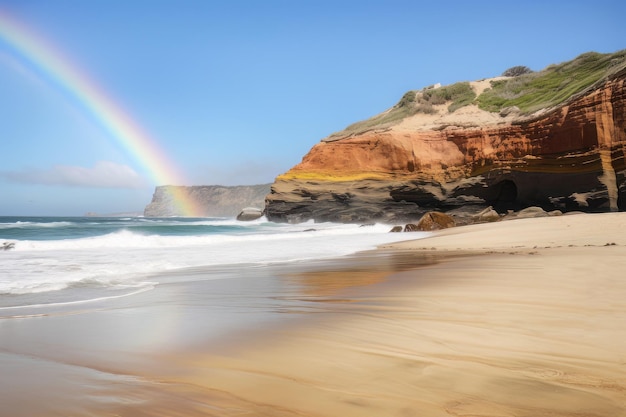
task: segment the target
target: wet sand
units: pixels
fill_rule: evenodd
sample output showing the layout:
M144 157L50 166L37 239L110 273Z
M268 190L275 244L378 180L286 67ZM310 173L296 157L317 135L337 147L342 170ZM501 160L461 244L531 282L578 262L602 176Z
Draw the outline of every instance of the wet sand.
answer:
M342 259L251 269L232 280L202 280L202 270L162 284L152 291L115 302L47 316L0 320L0 416L496 416L626 416L626 213L521 220L449 229L425 240L396 244L392 248ZM210 323L216 306L235 306L233 322Z

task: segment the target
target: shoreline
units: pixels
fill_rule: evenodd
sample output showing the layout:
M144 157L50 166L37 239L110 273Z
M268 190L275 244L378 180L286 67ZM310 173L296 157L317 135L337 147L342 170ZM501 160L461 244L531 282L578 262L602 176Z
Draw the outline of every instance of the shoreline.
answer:
M572 215L565 214L561 216L515 219L511 220L462 226L436 231L433 236L418 240L381 245L381 249L396 249L420 251L427 250L480 252L506 251L528 249L545 249L565 247L626 246L626 213L597 213L593 214L577 213Z
M71 415L170 416L379 416L383 415L458 416L626 416L626 279L626 212L515 220L446 229L420 240L384 245L380 250L338 259L270 268L274 284L251 287L250 276L210 287L217 298L234 288L238 302L260 296L259 307L286 319L251 326L217 344L208 344L194 335L207 319L206 296L173 283L146 294L145 303L52 319L0 320L0 329L11 335L30 334L31 340L15 338L12 353L21 355L13 367L18 374L42 372L55 366L42 367L34 350L25 341L43 342L43 336L69 332L70 340L82 340L85 326L107 323L135 330L130 324L170 320L173 314L180 316L167 340L169 349L154 349L162 341L159 337L144 345L104 343L114 332L91 344L94 351L72 356L72 349L56 339L65 352L49 358L60 366L76 366L89 371L87 376L70 369L52 374L69 376L67 392L55 384L66 404L57 404ZM14 400L4 409L14 417L30 415L63 415L59 413L34 413ZM85 395L71 400L72 375L79 381L86 381ZM178 303L160 304L178 294ZM0 362L9 349L0 345Z

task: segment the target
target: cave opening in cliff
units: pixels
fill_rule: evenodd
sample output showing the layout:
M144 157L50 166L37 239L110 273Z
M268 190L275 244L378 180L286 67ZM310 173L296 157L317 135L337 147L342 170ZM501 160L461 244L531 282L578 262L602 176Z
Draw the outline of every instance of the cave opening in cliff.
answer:
M493 207L498 213L505 213L509 210L519 210L518 193L517 185L511 180L503 180L490 187L489 193L489 197L486 202Z

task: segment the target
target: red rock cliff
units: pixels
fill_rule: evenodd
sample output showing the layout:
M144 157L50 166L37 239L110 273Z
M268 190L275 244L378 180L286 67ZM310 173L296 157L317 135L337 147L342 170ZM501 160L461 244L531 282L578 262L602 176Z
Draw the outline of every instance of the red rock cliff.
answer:
M626 210L626 95L624 86L626 71L622 70L591 89L572 98L557 108L522 119L503 119L468 127L453 123L423 128L407 122L391 128L376 130L337 140L327 140L316 144L297 166L277 178L266 200L267 218L276 221L301 221L309 219L340 221L352 221L409 219L421 215L425 209L447 209L470 203L495 205L499 210L535 205L548 209L605 211ZM474 105L466 111L471 122L472 111L478 112Z

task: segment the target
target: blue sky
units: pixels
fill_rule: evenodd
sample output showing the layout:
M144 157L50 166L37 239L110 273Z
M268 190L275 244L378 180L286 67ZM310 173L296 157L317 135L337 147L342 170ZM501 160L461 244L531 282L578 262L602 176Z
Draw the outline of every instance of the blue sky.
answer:
M447 84L496 76L513 65L525 65L535 70L571 59L587 51L612 52L626 48L626 4L622 0L505 2L499 1L293 1L29 0L0 1L0 9L43 36L109 94L145 130L194 185L267 183L299 162L316 142L352 123L370 117L395 104L406 91L437 83ZM85 213L141 212L150 200L156 184L148 178L132 156L61 89L44 79L0 38L0 215L81 215Z

